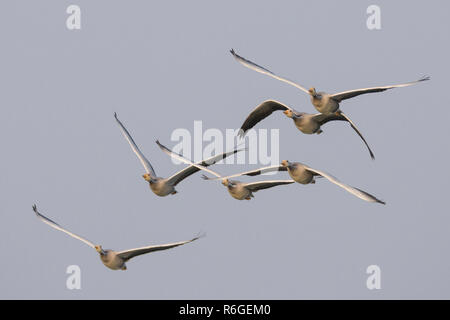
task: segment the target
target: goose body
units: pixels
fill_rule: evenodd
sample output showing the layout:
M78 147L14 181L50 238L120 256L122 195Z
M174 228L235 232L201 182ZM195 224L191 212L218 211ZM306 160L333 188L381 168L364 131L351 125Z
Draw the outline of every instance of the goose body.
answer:
M103 249L101 245L96 245L90 241L69 231L40 213L37 209L36 205L33 205L33 210L38 218L43 222L53 228L63 232L74 238L83 242L98 252L101 262L108 268L114 270L127 270L126 262L132 258L140 255L156 251L164 250L180 246L199 239L202 235L199 235L189 240L185 241L159 245L155 245L120 251L116 251L108 249Z
M100 258L103 264L110 269L115 270L126 270L127 268L124 259L121 258L115 251L107 249L102 251L104 252L100 252Z
M295 182L292 180L284 180L262 181L249 183L245 183L235 180L231 180L224 178L226 179L222 179L222 184L226 186L230 195L234 198L238 200L249 200L254 197L253 193L263 189L266 189L281 185L291 184Z
M323 114L329 114L336 113L339 109L339 104L336 100L332 99L331 95L328 94L324 92L320 92L318 93L310 96L310 98L311 102L317 111Z
M321 125L314 115L312 114L302 113L300 116L294 117L292 119L297 129L301 131L302 133L307 134L319 134L323 132L321 129Z
M363 141L367 148L372 159L374 159L374 155L370 147L358 128L356 126L347 116L342 113L335 113L325 114L321 113L315 114L310 114L303 112L299 112L280 102L273 100L266 100L253 109L247 117L239 130L239 136L242 138L248 130L252 128L261 121L276 111L283 111L283 114L292 119L296 128L305 134L319 134L324 131L320 128L329 121L343 121L348 122L353 129Z
M153 179L149 179L149 187L155 195L162 197L166 196L170 194L176 194L177 192L174 185L168 181L168 179L158 177Z
M302 164L297 162L298 163L290 163L286 166L287 168L288 173L292 179L298 183L303 184L315 183L314 178L314 173L309 170L308 170L306 166Z
M222 183L226 186L229 193L232 197L238 200L245 200L243 199L250 200L252 196L253 197L254 197L252 193L249 189L246 188L244 184L238 181L231 181L231 183Z
M309 95L312 103L316 110L323 114L340 113L340 103L344 100L349 99L364 94L380 92L396 88L407 87L430 79L430 77L425 76L417 80L400 84L384 86L366 88L350 90L333 94L329 94L325 92L317 92L315 88L313 87L307 90L304 86L298 84L286 78L277 75L271 71L239 55L231 48L230 52L237 61L244 66L257 72L264 74L293 86L299 89Z

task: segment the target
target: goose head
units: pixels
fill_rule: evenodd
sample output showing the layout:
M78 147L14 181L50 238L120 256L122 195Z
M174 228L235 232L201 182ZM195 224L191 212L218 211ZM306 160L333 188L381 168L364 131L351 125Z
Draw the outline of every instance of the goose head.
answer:
M288 117L291 118L295 117L294 116L294 114L292 110L290 109L288 109L282 112Z
M287 160L283 160L282 159L281 164L283 167L292 168L293 163L291 163Z
M315 88L313 87L311 87L308 91L310 95L314 98L318 98L319 95L317 93Z
M102 255L106 253L105 252L102 247L101 245L95 245L95 249L98 253Z
M154 178L148 173L145 174L142 175L142 176L145 180L151 184L152 183L154 183L158 180Z
M230 180L226 178L224 179L222 179L222 184L227 187L230 188L235 187L237 181Z

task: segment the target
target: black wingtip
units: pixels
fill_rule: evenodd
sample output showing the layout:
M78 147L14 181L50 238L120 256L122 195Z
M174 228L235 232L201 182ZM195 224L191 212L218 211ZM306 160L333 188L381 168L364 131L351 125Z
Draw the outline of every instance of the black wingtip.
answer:
M33 204L32 207L34 212L37 213L39 212L37 212L37 208L36 204Z
M114 111L114 116L117 121L118 118L116 111L115 113Z
M431 77L429 76L423 75L425 76L423 76L418 80L421 81L427 81L431 79Z
M376 199L376 202L381 204L386 205L386 202L378 199Z
M230 52L234 57L236 54L233 48L230 50Z

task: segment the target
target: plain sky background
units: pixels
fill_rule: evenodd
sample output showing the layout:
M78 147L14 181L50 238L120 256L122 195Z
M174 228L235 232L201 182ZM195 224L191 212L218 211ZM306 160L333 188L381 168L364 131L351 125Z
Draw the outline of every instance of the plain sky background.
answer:
M450 298L450 242L448 121L450 114L448 96L450 5L448 1L146 1L76 1L2 1L0 5L0 105L1 111L0 246L1 255L0 298L208 299L399 298ZM280 128L280 159L299 161L332 174L387 201L386 206L364 202L325 180L306 186L296 184L258 192L251 201L236 201L220 183L202 181L199 173L180 183L175 196L156 197L142 178L144 170L119 131L112 114L116 111L160 176L167 177L183 167L174 165L153 142L158 138L171 147L170 134L177 128L193 129L194 120L203 120L203 128L238 128L250 111L261 102L272 97L300 111L315 112L306 95L298 89L240 66L228 52L232 48L245 57L308 87L331 92L411 81L425 74L433 80L411 87L356 98L342 102L342 109L356 122L376 154L376 161L371 161L360 139L346 123L328 123L322 135L303 135L280 111L259 124L257 128ZM188 239L203 229L207 237L186 246L131 259L126 272L106 269L93 249L37 220L31 208L33 202L45 214L67 228L107 248L118 250ZM382 30L372 32L366 28L366 8L373 3L381 7ZM66 9L71 3L81 6L82 30L70 31L66 28ZM67 266L74 264L81 266L82 290L66 290ZM381 290L366 289L366 268L373 264L381 266ZM259 167L255 165L217 165L216 170L226 174Z

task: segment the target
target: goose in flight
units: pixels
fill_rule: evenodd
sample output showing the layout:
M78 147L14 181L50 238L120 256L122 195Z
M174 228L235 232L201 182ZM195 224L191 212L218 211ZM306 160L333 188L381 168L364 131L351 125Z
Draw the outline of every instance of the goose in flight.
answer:
M385 202L364 191L341 182L336 178L322 171L317 170L298 162L291 162L287 160L283 160L279 166L271 166L249 171L244 172L225 177L220 177L223 179L228 179L240 176L254 176L263 174L268 172L279 171L287 171L292 179L296 182L302 184L315 184L315 178L324 178L344 189L350 193L363 200L370 202L385 204ZM203 175L203 179L208 180L216 180L220 178L213 178Z
M150 189L157 195L162 197L171 194L176 194L175 186L183 180L196 172L201 171L198 167L191 165L180 171L168 178L162 178L157 176L152 166L140 150L127 130L118 118L116 112L114 116L124 136L130 145L132 149L144 167L146 172L143 177L149 184ZM214 164L227 157L243 150L244 149L235 150L214 156L203 161L199 164L206 167Z
M229 194L234 198L238 200L249 200L254 197L253 193L261 190L266 189L280 185L292 184L296 181L290 180L282 180L262 181L249 183L245 183L235 180L230 180L209 169L202 165L194 163L185 158L180 155L175 153L163 145L158 141L156 142L163 152L174 158L187 164L192 165L200 169L210 173L214 175L218 178L222 180L222 184L227 187Z
M126 262L132 258L140 255L156 251L169 249L192 242L205 235L199 235L189 240L167 244L149 246L132 249L121 251L116 251L107 249L103 249L101 245L96 245L90 241L63 228L60 225L41 214L37 209L36 205L33 205L33 209L39 219L50 226L69 235L70 236L83 242L97 251L103 264L107 267L113 270L127 270Z
M264 74L281 81L289 84L301 90L310 96L311 101L318 112L326 114L343 112L339 109L339 104L344 100L352 98L363 94L381 92L391 89L410 86L431 79L427 75L417 80L401 84L385 86L367 88L351 90L346 91L333 94L329 94L324 92L317 92L315 88L313 87L308 90L304 87L288 79L279 76L259 65L240 56L231 48L231 53L237 61L246 67L258 72Z
M323 132L321 126L330 121L347 121L363 141L368 149L369 152L372 159L375 158L373 153L368 144L358 129L348 118L341 114L331 113L333 114L324 114L320 113L316 114L310 114L302 112L299 112L275 100L267 100L256 107L247 117L241 127L238 134L242 139L248 130L252 128L258 123L270 115L275 111L282 110L285 115L293 120L297 129L306 134L319 134Z

